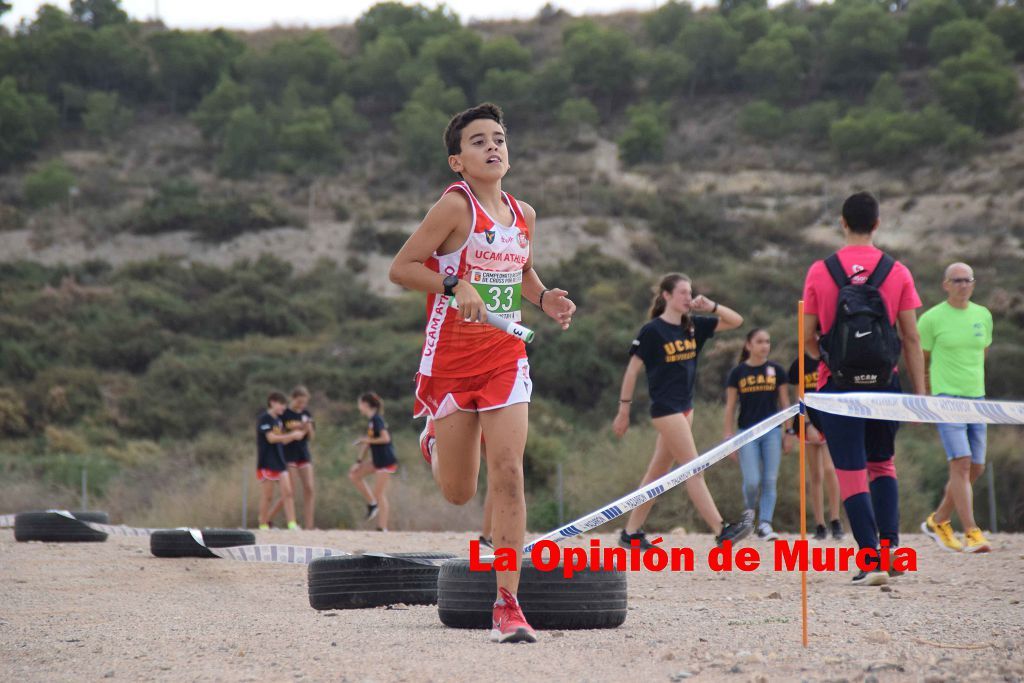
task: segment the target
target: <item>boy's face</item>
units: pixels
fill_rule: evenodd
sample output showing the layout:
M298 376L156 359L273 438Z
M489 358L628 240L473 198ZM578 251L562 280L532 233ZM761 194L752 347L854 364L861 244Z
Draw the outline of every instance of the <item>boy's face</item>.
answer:
M284 412L286 405L285 403L280 403L275 401L271 401L269 407L269 411L273 416L278 417Z
M449 163L452 170L463 175L486 180L500 180L507 172L509 168L508 151L506 145L506 137L502 126L492 119L476 119L466 126L461 132L461 153L449 157Z
M292 409L297 412L301 412L308 406L309 397L300 395L292 398Z

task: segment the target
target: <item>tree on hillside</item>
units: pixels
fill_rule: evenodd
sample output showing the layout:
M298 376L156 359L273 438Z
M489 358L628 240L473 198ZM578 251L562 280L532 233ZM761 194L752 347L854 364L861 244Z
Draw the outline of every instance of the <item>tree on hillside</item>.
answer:
M9 76L0 79L0 170L5 170L15 163L29 158L47 139L57 123L57 112L41 95L20 92L14 78Z
M732 78L742 45L740 34L721 15L711 15L688 23L680 33L679 43L683 51L694 66L694 75L691 81L690 95L695 94L698 86L707 85L722 87Z
M235 37L223 30L210 33L186 32L174 30L156 33L147 38L155 63L157 84L175 112L191 110L218 82L221 75L232 61L244 51L244 45Z
M411 170L418 173L431 172L439 172L444 168L443 161L446 157L441 140L441 135L450 117L440 110L430 108L418 102L409 102L393 119L399 143L399 151Z
M469 29L461 29L428 39L423 45L420 56L423 60L433 64L446 84L458 87L471 98L475 97L477 83L482 73L481 53L483 46L483 41L479 34Z
M402 72L408 65L421 63L412 61L409 47L401 37L386 32L364 47L363 51L356 59L350 76L351 92L372 112L391 112L400 109L406 98L407 91L400 78Z
M934 29L928 42L929 56L934 63L938 63L949 57L953 57L977 48L984 48L1001 60L1006 60L1010 59L1010 53L1005 47L1001 38L994 34L980 21L973 19L959 19L947 23Z
M645 104L630 107L627 111L629 125L618 141L620 156L628 164L635 164L650 161L661 161L664 156L664 147L669 131L667 119L668 110L665 105Z
M250 87L255 101L260 104L276 101L289 83L298 80L304 81L309 87L303 88L304 98L303 104L326 104L335 95L329 89L330 76L341 67L341 57L338 51L323 33L317 32L302 37L282 39L274 43L269 50L261 52L248 51L238 59L237 67L244 83Z
M232 177L247 177L269 166L273 149L274 131L270 122L249 104L232 111L225 128L224 143L217 160L218 168L222 174Z
M384 35L391 35L401 38L415 55L425 41L432 37L456 30L461 26L458 17L442 4L434 9L428 9L421 4L409 5L398 2L379 2L358 18L355 25L360 42L364 47L377 40Z
M646 82L645 93L659 101L664 101L679 97L686 92L694 73L694 66L686 56L677 50L659 47L652 51L639 53L637 58L638 70Z
M956 0L914 0L910 5L907 15L907 37L908 41L920 47L926 47L933 30L937 27L954 20L963 18L965 15L963 10Z
M791 101L800 96L810 66L798 53L791 42L781 35L772 34L760 39L748 48L739 59L737 71L751 89L779 101ZM811 39L808 31L807 38Z
M38 171L26 177L24 183L24 189L25 201L31 206L37 208L60 203L67 201L70 189L75 184L75 177L61 161L57 159L49 162Z
M931 75L942 104L962 122L987 133L999 133L1011 130L1019 125L1020 111L1020 92L1016 73L1013 68L1005 65L995 56L985 48L977 48L969 52L944 60Z
M741 34L744 44L750 45L765 36L772 27L774 20L772 12L765 7L756 7L749 5L745 5L729 15L728 19L730 24Z
M594 129L600 122L599 113L592 103L585 98L574 98L565 101L560 108L558 114L558 124L562 131L573 139L578 139L585 131Z
M986 26L1003 40L1005 47L1013 52L1016 60L1020 61L1024 60L1024 6L1018 5L998 7L988 14L985 20Z
M484 43L480 51L481 67L484 72L492 68L499 69L529 71L532 57L530 50L520 44L514 37L506 36L493 39Z
M466 96L460 88L456 86L447 87L439 75L435 72L426 77L410 95L409 101L417 102L429 109L433 109L452 114L467 108L467 101Z
M631 94L634 51L630 38L622 31L601 27L588 20L576 23L565 30L563 37L564 46L562 57L571 69L573 85L584 95L601 106L606 114L610 111L614 102L623 100Z
M900 112L904 110L904 93L891 73L886 73L881 75L868 95L867 102L869 108L894 112Z
M133 117L132 111L120 104L118 93L93 92L86 97L86 109L82 119L83 124L87 132L104 140L112 139L125 132L131 124Z
M903 37L903 28L878 6L853 4L840 11L825 33L825 48L828 78L833 87L852 95L862 92L872 85L881 73L894 70L898 66L900 45Z
M687 2L679 2L675 0L670 0L652 12L648 13L644 19L644 26L647 34L654 43L661 45L669 45L675 41L686 22L692 17L693 7Z
M533 94L532 90L533 80L527 72L519 70L491 68L487 71L479 86L477 100L493 102L499 105L505 112L509 112L515 121L520 124L530 119L533 107Z
M128 23L129 19L127 13L122 9L120 0L71 0L70 6L71 14L75 21L89 26L95 30L105 26Z
M191 115L191 119L199 129L205 139L209 141L219 139L223 130L234 111L249 102L249 89L237 83L228 74L223 74L217 85L202 101Z

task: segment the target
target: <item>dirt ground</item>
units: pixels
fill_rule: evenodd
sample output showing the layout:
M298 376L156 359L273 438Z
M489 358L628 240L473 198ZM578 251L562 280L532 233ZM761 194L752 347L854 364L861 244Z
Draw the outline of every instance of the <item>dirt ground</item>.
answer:
M698 563L695 573L636 573L629 576L629 613L624 625L613 630L540 632L537 645L501 646L488 642L485 632L448 629L441 624L433 607L317 612L308 606L304 566L241 563L227 560L159 559L150 555L146 538L112 538L101 544L15 543L11 529L0 530L0 681L140 680L223 681L333 680L338 681L679 681L683 680L774 681L1024 681L1024 535L992 535L997 550L987 555L969 556L943 553L922 535L907 536L903 543L918 550L919 572L892 580L887 589L850 586L847 575L809 574L810 647L800 646L800 575L772 572L769 545L755 542L767 566L752 573L715 574L706 567L710 536L668 536L664 544L694 547ZM326 546L351 551L447 551L465 555L469 536L455 533L283 532L258 532L258 541ZM602 545L614 539L601 534Z

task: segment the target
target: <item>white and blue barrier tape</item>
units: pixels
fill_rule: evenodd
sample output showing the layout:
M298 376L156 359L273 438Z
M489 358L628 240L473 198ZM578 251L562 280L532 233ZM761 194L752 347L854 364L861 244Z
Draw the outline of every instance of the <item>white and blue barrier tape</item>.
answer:
M528 554L535 544L544 540L559 542L594 529L653 499L709 467L745 445L759 438L798 414L800 406L794 405L737 434L711 450L654 481L593 512L536 539L524 547L523 552Z
M0 515L0 528L10 528L14 526L16 514L7 514L5 515Z
M843 416L907 422L952 423L1024 424L1024 402L996 401L878 392L852 392L848 393L808 393L804 398L805 405L816 410Z

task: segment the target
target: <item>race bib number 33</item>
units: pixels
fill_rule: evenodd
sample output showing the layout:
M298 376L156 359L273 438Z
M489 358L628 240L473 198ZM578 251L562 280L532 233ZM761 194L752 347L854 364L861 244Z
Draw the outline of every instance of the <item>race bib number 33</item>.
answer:
M522 271L501 271L471 270L467 278L477 291L484 303L488 311L502 318L517 322L521 320L521 297ZM451 301L453 306L457 305L453 296Z

